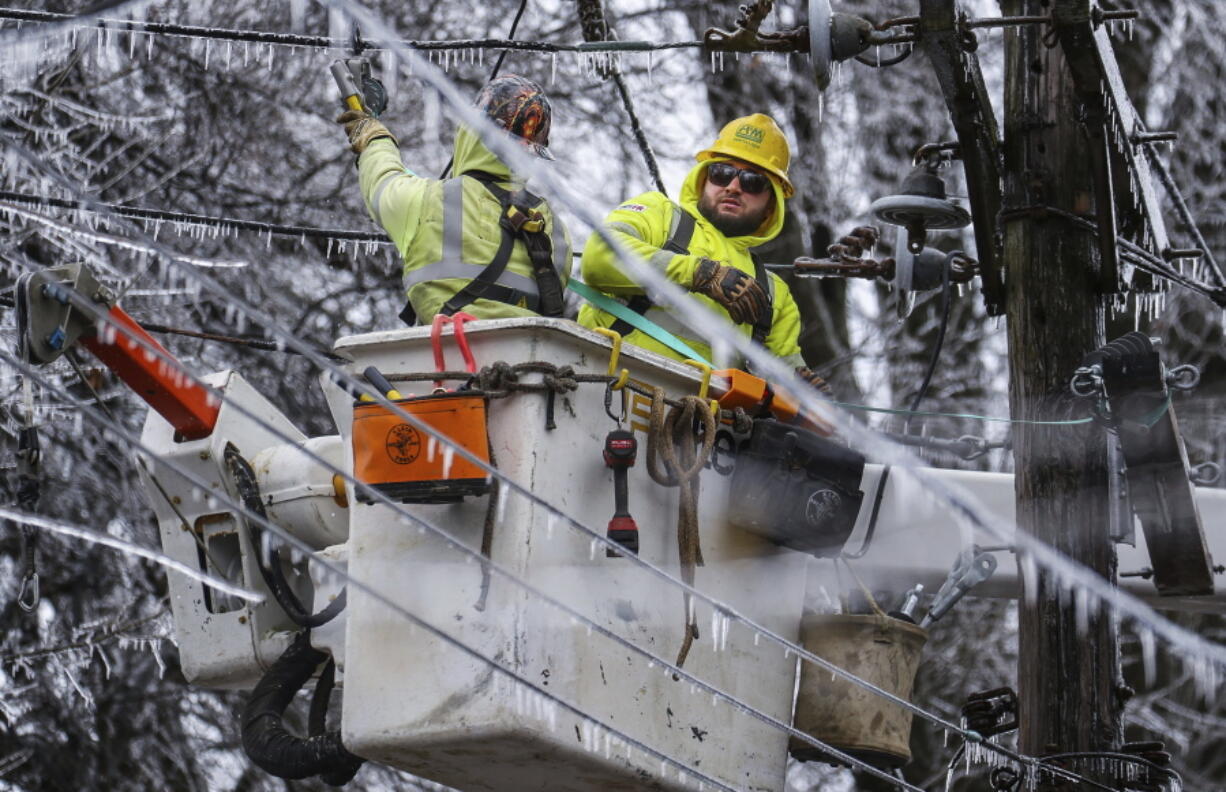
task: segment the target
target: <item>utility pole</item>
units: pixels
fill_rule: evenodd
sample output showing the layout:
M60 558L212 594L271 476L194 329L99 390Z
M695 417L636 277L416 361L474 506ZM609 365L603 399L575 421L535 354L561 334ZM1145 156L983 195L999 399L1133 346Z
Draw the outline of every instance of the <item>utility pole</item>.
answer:
M1104 307L1097 238L1055 214L1026 209L1046 205L1087 218L1106 208L1096 206L1087 135L1078 119L1085 119L1062 48L1044 46L1048 25L1024 25L1005 34L1006 58L1004 120L1005 151L1004 268L1006 272L1011 411L1014 419L1063 420L1085 415L1084 403L1074 403L1068 389L1069 378L1084 356L1104 344ZM1018 687L1020 706L1020 749L1027 754L1118 749L1122 739L1118 631L1112 615L1094 605L1079 608L1075 591L1061 585L1052 573L1027 562L1018 550L1021 579ZM1096 425L1032 426L1018 424L1014 436L1018 528L1110 581L1116 578L1116 552L1110 536L1106 434ZM1006 16L1051 16L1054 5L1089 7L1089 0L1003 0L1002 10Z

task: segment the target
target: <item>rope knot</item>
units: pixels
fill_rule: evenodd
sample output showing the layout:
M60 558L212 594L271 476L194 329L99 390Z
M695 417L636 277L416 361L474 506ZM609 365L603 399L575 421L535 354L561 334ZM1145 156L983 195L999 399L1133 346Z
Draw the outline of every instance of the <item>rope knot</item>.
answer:
M486 392L492 398L498 398L506 395L513 387L518 385L518 374L514 367L504 361L497 361L482 368L475 378L475 383L479 389Z

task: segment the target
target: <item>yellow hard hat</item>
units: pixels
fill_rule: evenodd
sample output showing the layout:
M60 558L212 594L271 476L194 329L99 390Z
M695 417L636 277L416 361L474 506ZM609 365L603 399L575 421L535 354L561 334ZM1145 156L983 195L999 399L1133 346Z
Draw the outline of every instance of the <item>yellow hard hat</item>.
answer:
M700 162L723 156L735 158L760 167L780 180L785 198L791 198L795 191L787 173L790 159L790 149L784 133L770 116L759 113L736 119L725 125L714 143L696 155L696 159Z

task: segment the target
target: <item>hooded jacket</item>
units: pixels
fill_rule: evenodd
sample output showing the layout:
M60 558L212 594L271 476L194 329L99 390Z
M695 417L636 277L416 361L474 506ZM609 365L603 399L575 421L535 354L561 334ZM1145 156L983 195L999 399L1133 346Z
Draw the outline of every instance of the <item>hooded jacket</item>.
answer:
M648 192L622 203L605 218L605 228L629 250L634 251L671 281L688 290L700 258L708 258L735 267L753 277L755 270L749 250L778 236L784 221L784 196L781 186L771 179L775 199L770 214L753 234L728 238L701 215L697 205L708 167L715 159L698 163L686 176L677 204L660 192ZM799 311L786 283L770 272L768 284L763 284L772 300L772 327L764 342L767 349L793 366L804 365L798 341L800 326ZM583 281L592 287L622 301L645 293L644 287L622 270L615 254L596 233L588 237L582 258ZM644 316L688 343L696 351L711 359L711 339L698 336L670 314L668 309L653 305ZM663 249L682 210L695 218L695 229L686 255ZM627 335L626 341L674 359L682 359L681 355L637 329ZM611 327L617 318L586 303L579 312L579 323L587 327ZM751 324L734 325L726 309L703 294L689 293L689 298L700 302L720 316L745 337L753 336ZM716 367L737 365L737 361L715 360Z
M386 230L404 261L404 288L419 323L429 323L444 304L492 261L502 241L501 204L480 181L463 175L476 170L494 175L505 189L522 189L522 182L513 177L508 167L468 127L460 126L455 137L453 178L441 181L418 176L403 165L397 144L387 137L372 141L358 159L360 189L372 218ZM565 287L571 268L571 245L568 232L545 201L535 206L545 217L545 231L551 239L554 265ZM497 282L531 296L538 294L526 246L520 241L515 242L506 270ZM462 309L477 318L499 318L535 316L527 298L512 304L479 298Z

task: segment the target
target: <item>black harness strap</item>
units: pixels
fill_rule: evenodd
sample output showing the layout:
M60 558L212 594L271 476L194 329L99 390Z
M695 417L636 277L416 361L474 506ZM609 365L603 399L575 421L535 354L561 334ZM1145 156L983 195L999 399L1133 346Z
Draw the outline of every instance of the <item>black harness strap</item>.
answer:
M688 255L690 245L696 225L694 218L687 212L674 205L674 211L679 212L679 217L676 227L661 248L682 255ZM652 300L645 294L630 297L626 304L628 308L641 315L645 314L653 304ZM617 319L610 329L623 336L633 332L636 328L624 319Z
M763 345L770 332L773 322L773 302L769 275L760 257L754 253L749 253L755 268L755 278L767 297L767 309L753 328L752 335L753 341Z
M535 208L543 203L542 199L525 190L510 192L497 183L505 178L483 171L472 170L453 178L472 177L483 184L500 205L501 242L490 263L441 307L439 313L451 316L477 299L486 299L532 310L544 316L561 316L564 308L564 296L560 277L553 263L552 243ZM534 294L497 283L505 271L517 240L523 241L529 256L538 293ZM417 317L410 300L398 316L409 326L417 325ZM529 230L533 224L541 225L537 230Z
M463 174L479 180L499 202L502 208L500 223L502 233L500 245L491 262L463 288L444 304L439 313L452 315L477 299L487 299L528 308L544 316L562 316L563 296L561 281L552 261L552 243L544 229L542 216L534 209L544 201L526 190L510 192L496 182L501 178L481 171L470 171ZM522 241L529 255L538 290L539 297L497 283L509 263L516 240ZM534 223L536 230L529 230Z

